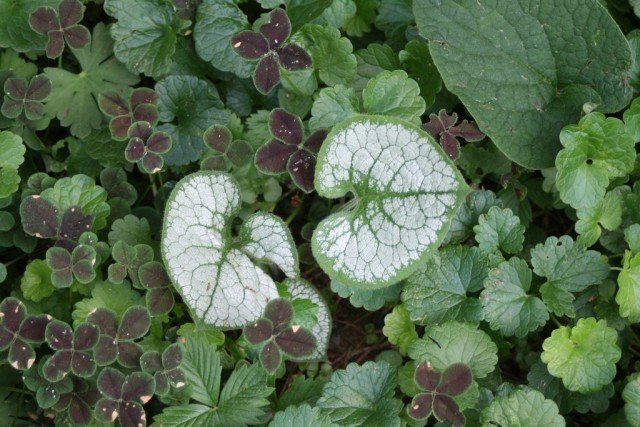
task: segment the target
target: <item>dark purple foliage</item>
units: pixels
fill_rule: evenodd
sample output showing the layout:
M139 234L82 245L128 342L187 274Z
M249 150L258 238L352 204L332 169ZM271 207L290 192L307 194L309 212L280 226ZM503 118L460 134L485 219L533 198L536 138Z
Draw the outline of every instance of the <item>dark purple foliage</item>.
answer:
M174 297L170 280L162 263L155 261L151 261L140 266L138 270L138 276L141 286L147 290L145 298L147 307L151 316L159 316L169 313L173 307L174 303Z
M179 367L183 358L183 351L181 346L177 344L172 344L163 351L162 355L157 351L148 351L142 355L140 362L143 371L154 375L156 386L155 393L160 396L168 394L171 387L180 388L186 386L186 379L184 373Z
M29 23L31 27L35 32L48 36L48 41L46 47L46 53L49 58L57 58L63 53L65 42L72 48L77 49L84 47L90 42L91 36L89 30L84 26L78 24L82 19L84 11L84 7L79 0L62 0L57 11L49 6L41 6L32 13L29 18Z
M96 273L94 268L97 258L97 254L94 248L88 245L78 245L70 252L66 248L60 247L52 247L48 249L46 256L47 265L51 268L52 272L51 278L53 285L59 288L64 288L68 287L73 283L74 279L83 284L89 283L95 279Z
M49 202L38 195L34 195L25 198L20 205L20 213L22 225L26 234L39 238L56 239L56 245L64 247L71 250L75 247L79 238L83 233L91 230L93 223L94 215L85 215L79 207L71 207L61 213Z
M5 81L4 86L4 101L1 108L2 114L9 118L16 118L24 111L25 117L29 120L37 120L43 117L44 110L44 106L42 102L50 94L51 88L51 81L44 74L40 74L33 77L27 85L26 79L18 78L10 78Z
M94 381L73 377L72 379L73 389L69 392L61 394L59 401L51 408L59 412L66 410L68 416L75 425L88 425L93 419L93 413L92 409L100 397L100 393Z
M52 356L43 366L43 374L46 379L53 382L58 381L62 379L72 372L79 377L89 377L93 375L96 369L96 364L89 352L97 344L99 336L99 329L94 325L87 323L82 323L73 331L71 327L66 323L58 320L53 320L47 325L45 333L45 338L48 344L55 352Z
M255 323L244 328L244 336L250 344L261 347L259 357L262 365L268 373L274 373L281 364L283 354L294 360L310 355L316 346L316 339L309 330L298 325L292 325L293 315L293 307L290 301L280 298L269 301L262 318L257 319Z
M99 106L103 113L111 118L109 128L113 138L120 141L127 139L129 129L133 123L141 121L147 122L154 126L158 123L158 113L156 105L158 97L157 93L153 89L141 87L134 89L127 100L120 94L116 92L107 92L99 95Z
M151 174L155 173L161 170L164 164L164 161L161 155L167 153L170 149L172 145L171 137L167 133L159 131L154 131L151 123L144 121L133 123L128 131L129 143L126 148L125 153L126 160L132 163L137 163L143 172Z
M246 59L259 61L253 76L254 83L259 92L267 95L280 81L280 66L291 71L306 69L312 66L312 59L306 51L296 44L286 42L291 33L291 23L284 9L277 8L271 11L268 21L260 26L259 32L245 30L231 38L231 43L235 51L242 57Z
M206 145L213 151L212 155L204 159L201 165L202 170L215 170L228 171L231 166L240 167L249 163L253 157L253 149L246 141L240 140L234 140L230 131L226 126L220 125L213 125L204 132L203 139Z
M449 116L443 108L438 114L430 114L428 122L422 125L422 129L426 131L434 138L439 141L446 154L452 159L457 159L459 155L460 142L458 138L471 142L481 141L485 136L477 127L476 125L465 120L457 125L458 117L456 112Z
M419 388L425 392L415 396L407 410L409 416L417 420L426 420L432 413L440 421L447 421L456 426L463 426L465 422L465 417L459 409L458 405L452 397L460 395L466 391L472 384L472 376L471 371L467 365L460 363L452 364L441 373L437 372L427 363L421 363L416 370L414 379Z
M119 324L115 312L105 308L99 308L89 314L86 321L99 327L100 334L98 341L93 350L95 362L101 366L109 365L116 361L121 365L128 368L134 368L139 366L143 350L141 346L134 341L143 337L148 331L150 324L150 317L146 308L139 306L132 306L125 312Z
M288 172L296 186L308 194L314 189L313 181L317 154L328 133L322 129L313 133L304 141L304 131L301 120L296 116L278 108L272 111L269 118L269 128L274 139L270 141L258 149L255 158L256 166L262 173L277 174Z
M150 374L143 372L135 372L126 376L116 369L106 367L100 373L97 380L97 386L103 396L95 405L95 418L103 422L114 422L118 419L122 426L142 427L146 425L146 415L142 406L150 400L155 391L155 380Z
M128 245L125 241L120 240L114 244L112 251L112 256L115 262L108 267L108 274L109 280L115 283L121 283L125 278L129 277L134 287L141 288L138 272L139 268L144 264L153 260L154 256L153 249L149 246L144 244L140 244L133 246Z
M7 359L9 363L13 368L23 370L31 368L35 361L36 356L32 344L44 342L46 327L52 319L50 315L42 315L28 316L26 308L22 302L15 298L10 297L3 300L0 304L0 350L7 351Z

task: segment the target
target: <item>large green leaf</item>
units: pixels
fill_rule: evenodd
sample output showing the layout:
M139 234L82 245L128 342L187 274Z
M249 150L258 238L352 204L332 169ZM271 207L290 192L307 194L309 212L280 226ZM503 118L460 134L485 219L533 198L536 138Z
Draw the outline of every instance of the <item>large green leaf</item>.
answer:
M18 168L24 161L24 156L26 149L20 137L8 131L2 131L0 134L0 198L6 197L12 194L18 190L19 184L21 179L18 173Z
M247 219L239 232L239 238L234 239L231 233L232 222L241 207L240 191L234 179L227 174L214 172L200 172L185 177L175 187L166 206L161 247L163 257L173 283L196 318L208 324L225 328L238 328L254 321L261 316L268 301L279 296L275 283L250 257L275 263L292 277L296 276L298 271L296 249L289 231L283 221L271 214L258 213Z
M628 377L628 382L623 391L622 396L625 403L624 408L625 417L632 426L640 426L640 374L636 373Z
M205 151L205 147L202 137L204 131L213 124L227 124L228 114L213 85L194 76L171 75L155 84L155 89L159 96L158 103L159 118L161 122L171 122L160 125L157 129L166 132L172 137L172 149L163 157L168 165L184 165L197 160Z
M491 404L482 411L481 420L483 426L510 426L515 425L523 427L534 427L538 426L553 427L565 427L565 420L558 412L558 408L554 401L545 398L541 392L527 387L523 387L515 390L508 394L497 397Z
M113 43L104 24L99 22L94 28L91 42L81 49L70 49L80 64L82 71L77 74L72 73L61 68L45 68L45 73L52 83L52 89L45 106L45 111L49 116L59 118L61 126L70 126L70 130L73 135L82 138L87 137L93 129L99 129L103 123L103 117L97 103L98 95L105 92L122 92L139 81L138 77L130 73L113 55L112 49Z
M531 1L527 0L415 0L414 13L420 33L430 40L430 51L448 89L460 98L481 128L508 157L523 166L541 168L552 166L560 145L557 137L562 127L577 120L585 102L595 103L601 112L616 112L628 103L632 94L629 79L632 63L630 48L618 26L598 0Z
M401 120L376 116L360 116L346 121L334 128L325 141L318 156L314 185L321 197L340 198L350 191L355 195L355 208L332 215L321 222L314 232L312 246L314 254L320 265L329 275L343 284L370 289L388 286L410 275L442 241L448 229L452 216L469 190L459 172L429 135Z
M346 369L334 371L330 381L325 385L322 396L317 403L324 413L327 413L333 422L342 426L370 426L383 425L387 427L400 426L400 419L398 415L403 404L393 396L397 381L395 370L386 362L377 363L369 361L360 366L354 363L349 364Z
M303 426L326 427L337 427L337 424L333 424L328 416L322 413L320 409L316 407L312 407L307 404L296 406L289 406L283 411L276 413L273 419L269 424L269 427L299 427Z
M126 65L129 70L136 73L143 73L149 76L158 77L170 71L172 56L176 49L177 37L176 33L189 26L189 22L179 19L170 3L160 0L105 0L104 7L106 13L118 20L111 29L111 34L115 41L114 51L117 58Z
M619 307L620 316L628 318L629 322L634 323L640 322L640 254L631 257L631 252L625 253L623 269L618 276L617 280L619 288L615 299Z

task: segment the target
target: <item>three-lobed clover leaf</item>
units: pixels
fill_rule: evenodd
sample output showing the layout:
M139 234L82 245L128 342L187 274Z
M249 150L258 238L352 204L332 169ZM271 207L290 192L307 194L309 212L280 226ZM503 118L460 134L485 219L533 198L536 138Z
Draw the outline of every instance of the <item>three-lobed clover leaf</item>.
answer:
M21 180L18 169L24 161L24 156L26 149L21 137L9 131L0 131L0 198L7 197L17 191Z
M423 392L415 396L407 409L407 413L411 418L421 421L425 420L432 414L441 422L449 422L456 426L464 426L466 419L453 397L463 394L471 385L473 380L471 371L467 365L460 363L452 364L441 372L436 372L430 364L423 362L417 368L415 372L414 381Z
M32 344L42 343L45 338L45 330L47 326L52 319L50 315L36 315L28 316L26 307L21 301L12 297L4 299L0 305L0 350L4 351L8 351L7 358L10 365L15 369L25 370L31 368L35 362L36 356Z
M487 279L484 283L484 289L480 295L480 299L483 307L484 319L489 322L491 328L498 331L505 336L510 336L514 335L520 338L546 324L549 318L549 313L544 303L538 298L527 294L531 285L532 274L525 260L516 257L501 263L496 267L490 270Z
M230 43L237 54L246 59L259 61L253 75L253 81L256 88L262 94L267 94L281 81L280 67L292 71L307 69L312 66L312 59L306 51L295 43L286 43L291 33L291 23L285 11L279 7L270 12L268 21L259 26L259 32L248 30L242 31L231 38Z
M32 121L41 119L44 114L44 106L42 102L48 97L51 91L51 82L46 75L40 74L31 78L29 82L23 78L10 78L5 81L4 86L4 100L1 109L2 114L9 118L17 118L23 111L27 119Z
M43 376L49 381L55 382L63 379L71 372L79 377L90 377L95 373L96 363L88 352L97 344L99 336L99 329L94 324L82 323L73 330L67 323L57 320L53 320L47 324L45 332L45 339L47 343L55 352L43 367Z
M167 274L163 264L157 261L150 261L140 266L138 270L138 277L140 285L147 290L145 298L147 308L151 316L158 316L168 314L172 309L174 305L174 297L171 285L171 281Z
M51 277L51 281L54 286L58 288L64 288L69 287L73 283L74 279L80 283L85 284L89 283L95 279L96 275L95 267L97 258L97 254L94 248L88 245L81 244L75 247L71 252L65 248L61 247L53 247L49 248L46 254L46 260L47 264L52 271Z
M613 117L606 118L602 113L592 112L581 119L578 124L566 126L560 134L560 140L563 146L557 156L555 164L557 169L556 184L562 200L576 209L591 207L604 198L606 190L611 180L624 176L633 170L636 157L635 142L633 138L622 121Z
M253 156L253 149L250 144L243 140L234 140L231 132L225 125L213 125L204 132L203 137L205 144L213 151L213 155L206 157L201 163L201 169L206 170L212 170L227 171L232 167L239 167L244 166L252 160Z
M313 192L314 187L313 182L316 164L316 156L328 133L323 130L315 131L305 139L302 122L298 116L289 113L279 108L273 110L269 116L269 129L273 139L258 149L255 158L256 167L263 173L272 174L280 174L287 171L298 188L307 193Z
M398 119L374 116L359 116L333 128L319 152L314 182L319 195L332 198L343 197L349 190L355 197L352 211L344 210L323 220L314 231L312 245L314 255L323 270L343 284L370 289L388 286L410 275L443 240L447 232L451 218L469 190L460 173L427 133Z
M219 172L198 172L182 179L175 187L166 206L161 248L167 271L172 282L195 317L210 325L225 328L239 328L257 320L262 314L268 301L278 296L275 282L255 263L263 261L274 263L289 277L296 277L298 273L298 256L292 237L283 220L262 211L246 219L235 240L231 234L231 224L241 205L240 190L235 180L229 175Z
M445 109L441 109L436 116L433 112L429 116L429 121L425 123L421 126L423 130L427 131L434 139L438 140L446 154L452 159L457 159L460 154L460 139L470 142L475 142L480 141L486 136L477 127L476 125L465 120L458 124L458 115L454 111L450 116Z
M271 300L266 306L263 316L259 318L252 324L244 327L244 335L249 343L260 348L259 360L267 372L274 373L282 363L283 355L294 360L310 356L316 347L316 341L314 335L306 328L292 324L294 311L291 302L285 299L279 298Z
M551 312L561 316L566 315L572 317L576 315L573 305L574 297L571 293L580 292L595 284L599 283L609 275L609 267L598 252L588 249L580 242L574 242L572 238L568 236L548 237L544 244L538 244L531 251L531 263L535 274L548 279L540 288L542 299Z
M614 329L608 326L605 320L598 320L592 317L579 319L575 327L563 326L553 331L551 336L543 341L541 358L552 375L561 378L565 387L570 390L585 393L594 393L612 381L616 374L616 364L621 357L621 351L616 342L618 335Z
M129 129L134 122L147 122L154 126L158 123L158 111L156 105L158 99L158 95L153 89L142 87L133 89L128 99L118 92L112 91L99 94L98 104L102 112L111 118L109 124L109 129L113 138L117 140L126 140L127 138Z
M155 382L153 376L144 372L134 372L128 375L110 367L106 367L98 374L97 385L103 397L95 405L94 415L98 421L112 423L119 419L122 426L137 426L142 427L146 426L146 416L143 407L153 396L155 389Z
M86 321L98 327L100 331L100 336L97 343L93 349L94 359L99 366L110 365L116 361L121 365L128 368L134 368L140 366L140 359L144 351L142 347L135 341L143 337L148 332L151 322L149 313L145 307L139 306L133 306L124 312L119 323L115 312L106 308L99 308L89 314Z
M132 246L122 240L118 240L112 247L112 256L115 262L108 267L108 274L109 280L115 283L122 283L125 278L129 277L134 287L140 288L142 286L140 282L139 271L141 266L153 260L154 256L153 249L149 246L145 244L139 244Z
M156 384L155 393L160 396L167 395L172 387L181 388L186 385L186 377L180 366L183 360L184 352L180 345L174 343L167 347L162 353L152 350L145 352L140 359L140 364L143 371L153 375Z
M84 11L84 5L78 0L62 0L57 9L47 6L38 7L29 17L29 24L35 32L48 36L48 41L45 49L47 57L52 58L56 58L62 55L65 46L65 42L72 48L79 49L87 45L91 39L91 35L88 29L84 26L79 24L83 17Z
M152 174L161 170L164 164L163 158L161 155L166 153L171 149L172 143L171 137L166 132L158 131L154 131L151 123L144 121L133 123L128 131L129 142L125 151L125 156L126 160L132 163L137 163L141 170L146 173Z

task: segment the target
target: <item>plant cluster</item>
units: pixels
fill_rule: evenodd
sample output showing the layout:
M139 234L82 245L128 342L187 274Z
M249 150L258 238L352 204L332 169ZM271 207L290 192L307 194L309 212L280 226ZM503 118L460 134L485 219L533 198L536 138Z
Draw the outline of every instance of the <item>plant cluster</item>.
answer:
M564 425L640 426L640 164L636 146L640 137L640 0L257 0L0 0L0 247L0 409L3 425L19 426L166 427L235 426L461 426Z

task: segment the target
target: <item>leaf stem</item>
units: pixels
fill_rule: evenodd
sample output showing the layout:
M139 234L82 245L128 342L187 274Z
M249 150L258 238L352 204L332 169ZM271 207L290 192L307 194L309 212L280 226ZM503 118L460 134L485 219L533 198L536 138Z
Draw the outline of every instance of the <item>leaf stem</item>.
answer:
M296 207L287 218L285 221L285 223L287 226L291 224L291 223L299 213L301 210L302 205L302 201L300 201L298 205Z
M550 317L552 321L556 324L557 327L562 328L563 326L556 317L553 313L550 313Z
M611 266L610 269L613 270L617 271L621 271L624 269L620 267L615 267Z
M155 198L157 194L157 190L156 186L155 181L152 174L148 174L149 179L151 186L151 190L154 198Z

